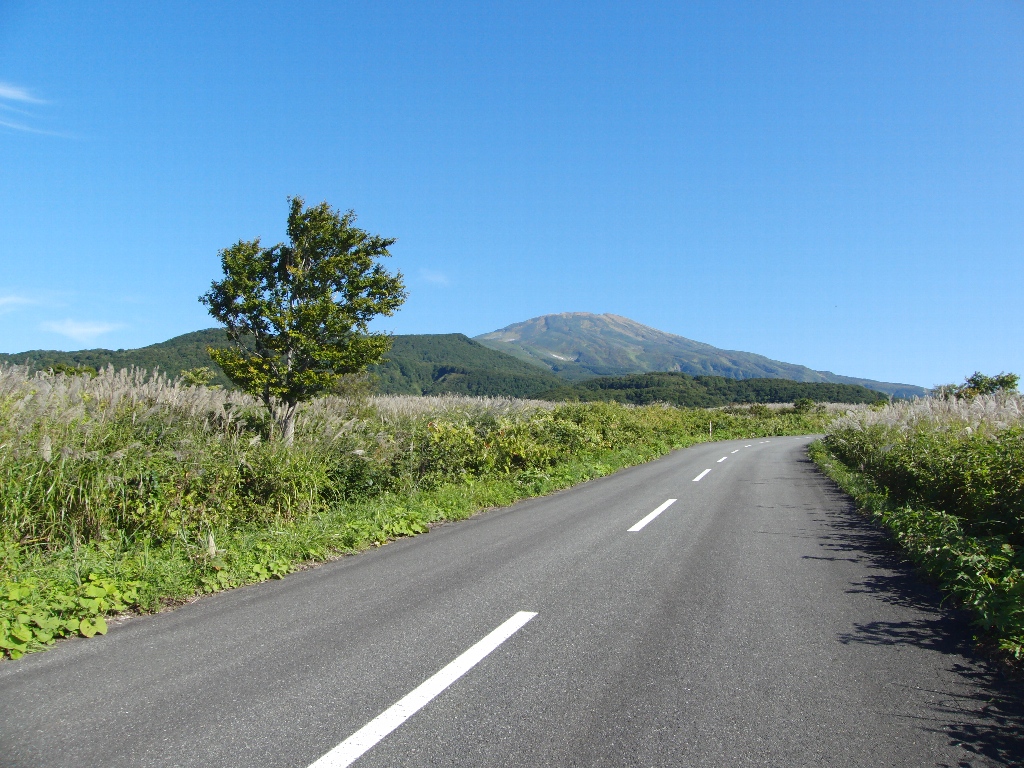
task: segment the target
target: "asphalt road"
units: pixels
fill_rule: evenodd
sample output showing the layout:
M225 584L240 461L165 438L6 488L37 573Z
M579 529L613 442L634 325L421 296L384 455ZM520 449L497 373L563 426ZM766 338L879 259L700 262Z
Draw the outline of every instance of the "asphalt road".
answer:
M355 760L357 766L837 766L1008 765L1024 761L1024 719L1020 688L973 656L969 627L905 566L883 536L864 521L805 457L806 437L700 445L549 497L531 500L289 577L204 599L169 613L127 621L102 638L68 641L44 653L0 665L0 765L9 768L57 766L310 766L521 611L521 624L418 708L403 703L406 720ZM669 499L677 499L638 531L628 530Z

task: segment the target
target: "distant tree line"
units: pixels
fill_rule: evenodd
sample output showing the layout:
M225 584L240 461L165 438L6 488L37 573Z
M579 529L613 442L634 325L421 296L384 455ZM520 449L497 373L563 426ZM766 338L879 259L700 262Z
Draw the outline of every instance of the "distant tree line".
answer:
M685 407L714 407L732 404L759 403L790 403L802 400L818 402L869 403L887 400L887 395L858 385L826 383L809 383L767 378L739 379L711 376L690 376L686 374L670 372L655 372L615 377L601 377L559 387L542 394L541 398L551 400L614 401L639 405L662 402Z

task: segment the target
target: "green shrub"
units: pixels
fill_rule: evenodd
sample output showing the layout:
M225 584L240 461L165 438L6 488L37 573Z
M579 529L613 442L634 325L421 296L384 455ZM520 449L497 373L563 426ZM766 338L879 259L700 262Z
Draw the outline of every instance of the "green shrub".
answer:
M12 658L17 658L26 652L51 644L58 638L74 635L89 637L108 632L104 615L123 611L138 605L138 583L119 583L90 573L83 584L41 584L30 578L5 584L0 592L0 649Z

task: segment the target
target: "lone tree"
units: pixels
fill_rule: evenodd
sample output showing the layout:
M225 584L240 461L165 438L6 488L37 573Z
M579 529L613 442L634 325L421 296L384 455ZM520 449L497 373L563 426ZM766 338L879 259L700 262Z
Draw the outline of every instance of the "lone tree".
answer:
M357 216L351 211L342 214L325 203L305 209L302 197L289 198L288 243L262 248L260 240L240 241L219 253L225 279L212 282L210 290L199 298L213 317L225 325L230 347L207 351L235 384L262 401L278 424L285 444L293 444L297 404L333 390L345 374L357 373L381 359L391 345L387 334L369 332L368 323L377 315L391 316L407 297L401 272L389 273L376 260L387 255L395 239L373 235L353 226Z

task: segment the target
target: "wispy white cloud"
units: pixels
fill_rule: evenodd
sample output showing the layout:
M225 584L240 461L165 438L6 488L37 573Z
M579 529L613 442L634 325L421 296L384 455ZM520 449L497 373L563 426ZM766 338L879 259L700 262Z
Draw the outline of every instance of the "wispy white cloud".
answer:
M13 106L9 101L22 105L44 105L49 103L32 94L28 89L5 82L0 82L0 109L7 113L12 113L24 116L25 119L11 119L8 115L0 119L0 127L22 132L66 138L73 138L66 134L37 128L31 124L36 116L33 112Z
M101 335L105 334L123 327L123 325L119 324L102 322L78 321L68 319L61 321L49 321L42 324L43 329L63 335L81 343L86 343Z
M0 126L20 131L35 133L45 133L45 132L34 129L29 126L23 124L0 119Z
M442 273L427 269L421 268L419 271L419 275L424 281L438 285L448 285L450 281L446 275Z
M8 83L0 82L0 99L30 103L41 104L46 102L32 95L27 89Z
M35 300L26 297L15 295L0 295L0 314L6 313L12 311L20 306L36 304Z
M0 110L6 113L12 113L20 115L31 116L32 113L28 110L13 106L2 101L0 101Z
M65 138L75 138L71 135L66 133L37 129L22 123L18 123L0 119L0 127L6 127L11 129L35 134Z

